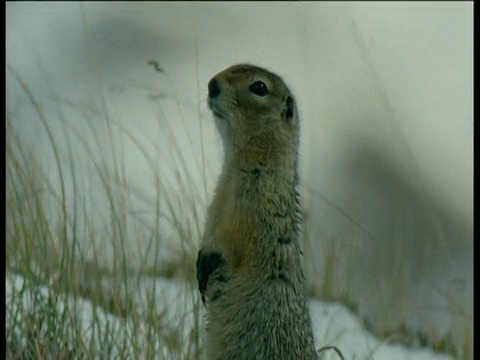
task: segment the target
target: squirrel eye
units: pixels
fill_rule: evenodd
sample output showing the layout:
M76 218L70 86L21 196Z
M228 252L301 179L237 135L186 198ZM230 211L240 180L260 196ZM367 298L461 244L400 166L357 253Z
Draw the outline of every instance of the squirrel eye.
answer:
M268 93L268 89L265 83L261 82L262 81L258 81L249 86L249 90L253 93L257 95L262 97L267 95Z

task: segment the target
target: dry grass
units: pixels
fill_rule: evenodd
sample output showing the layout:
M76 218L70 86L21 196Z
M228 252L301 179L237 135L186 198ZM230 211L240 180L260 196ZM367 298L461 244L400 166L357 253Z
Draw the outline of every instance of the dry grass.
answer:
M31 121L36 123L41 132L37 136L45 136L51 157L50 166L45 166L44 153L36 151L18 131L16 115L7 109L6 143L6 209L7 213L6 234L6 260L7 278L13 286L7 299L6 344L7 358L57 358L61 359L103 357L128 358L132 357L198 359L201 349L199 330L201 322L200 305L193 283L193 266L196 253L195 241L198 237L177 214L173 196L169 196L161 177L153 165L153 160L141 142L113 121L105 109L84 114L82 126L90 130L90 139L64 116L61 107L72 107L67 101L60 101L56 118L49 117L28 86L16 72L9 68L33 110ZM133 198L148 197L139 190L129 186L125 176L124 162L113 140L113 131L123 131L147 162L152 164L152 174L156 198L152 201L155 221L151 222L134 212ZM178 303L184 305L184 316L173 326L158 290L158 279L176 278L185 284ZM162 257L162 229L158 219L169 217L181 240L181 247L174 256ZM79 148L93 165L90 177L100 184L101 193L87 193L77 164ZM145 266L131 266L129 244L133 238L140 238L148 244L143 255L151 258L138 261ZM92 119L102 120L109 138L99 139ZM201 221L194 211L188 215L190 222L198 225ZM96 202L100 197L106 200L106 208L96 208ZM90 324L84 325L86 308L90 309ZM110 327L118 319L125 326ZM113 261L108 262L105 256L113 253ZM185 160L180 159L179 164L186 170ZM171 213L161 213L166 207ZM108 151L98 151L106 146ZM98 249L100 243L105 249Z

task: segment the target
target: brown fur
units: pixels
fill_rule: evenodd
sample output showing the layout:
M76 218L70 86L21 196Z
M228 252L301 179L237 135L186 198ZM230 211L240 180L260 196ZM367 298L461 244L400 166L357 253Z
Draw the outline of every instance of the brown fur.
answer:
M302 267L297 165L299 133L299 123L294 97L280 77L262 68L242 64L231 67L216 75L209 83L209 106L213 113L225 146L225 160L214 198L208 212L206 227L197 263L197 276L202 294L206 299L207 315L206 353L209 359L317 359L307 301L307 289ZM259 95L252 91L251 85L260 81L267 87L268 93Z

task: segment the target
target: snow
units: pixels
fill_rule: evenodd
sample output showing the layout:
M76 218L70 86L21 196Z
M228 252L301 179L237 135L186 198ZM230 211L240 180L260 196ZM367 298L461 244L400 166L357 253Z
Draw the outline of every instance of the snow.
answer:
M376 359L401 360L405 359L420 360L444 360L453 359L446 355L436 354L430 349L421 348L412 349L399 345L392 345L381 341L364 329L359 319L342 305L325 303L315 300L310 300L310 307L317 347L334 346L338 348L346 359ZM146 354L136 354L133 349L124 348L120 351L117 347L122 345L122 339L126 332L131 331L133 325L131 320L125 321L105 312L100 307L95 307L88 301L83 299L57 295L56 312L61 315L66 307L75 312L81 335L85 341L89 341L95 331L101 331L108 328L113 339L113 350L107 358L113 359L121 353L134 354L136 358L144 358ZM165 323L173 329L183 328L183 335L181 339L187 345L188 335L195 325L192 319L194 301L185 301L185 285L177 281L173 281L157 278L155 282L155 303L157 307L156 312L166 314ZM10 324L13 320L8 318L14 313L18 315L16 321L21 321L21 314L35 311L35 302L32 297L31 288L26 285L24 279L18 275L7 273L6 280L6 299L7 309L21 307L22 311L17 313L16 309L6 312L6 322ZM126 337L135 335L138 339L146 338L145 324L140 323L139 328ZM169 349L158 341L154 344L148 344L168 357ZM36 291L46 302L49 297L49 288L40 285ZM137 284L139 290L139 299L148 300L143 296L152 291L143 284ZM333 351L321 353L321 359L338 359L337 355ZM97 343L93 344L98 356L102 353ZM12 297L21 300L12 303Z
M146 328L145 321L135 322L131 319L126 320L116 317L93 305L90 301L80 298L53 294L56 301L55 310L59 320L66 308L68 313L68 319L74 318L82 339L85 343L90 344L93 339L93 346L90 355L113 359L121 355L129 354L138 358L146 358L145 354L137 354L132 346L125 348L125 339L129 345L133 337L140 345L140 349L154 348L157 354L162 354L167 357L172 352L164 343L160 343L157 337L148 337ZM162 324L172 330L183 329L183 338L187 344L187 336L195 324L192 319L193 309L180 300L185 294L185 290L180 283L158 278L155 283L155 297L156 313L166 315L162 317ZM23 315L31 314L39 311L38 303L47 303L52 297L52 293L46 286L40 286L36 287L26 283L21 276L13 274L7 274L6 279L6 324L21 323ZM141 290L138 292L132 291L132 301L139 309L147 305L148 297L152 290L142 284L137 284ZM99 337L103 337L106 330L113 344L111 352L105 357L99 344ZM9 319L15 313L16 319ZM108 284L101 284L106 288ZM154 343L145 343L152 340ZM17 332L21 329L16 327Z
M410 348L397 344L389 344L380 340L368 332L361 323L360 319L344 306L340 304L332 303L325 303L315 300L310 300L310 308L316 340L317 347L333 345L340 349L345 359L402 359L453 359L446 355L435 353L430 349L424 348ZM332 353L329 357L325 357L325 359L337 359L336 355Z

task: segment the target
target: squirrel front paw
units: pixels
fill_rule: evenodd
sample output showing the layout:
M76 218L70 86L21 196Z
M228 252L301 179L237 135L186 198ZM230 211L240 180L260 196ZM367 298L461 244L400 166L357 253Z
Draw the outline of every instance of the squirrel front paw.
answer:
M225 262L221 254L218 252L207 251L202 249L198 253L196 264L198 286L201 294L201 298L204 305L205 305L205 300L207 288L208 281L211 274L222 266ZM216 280L225 281L225 279L220 273Z

